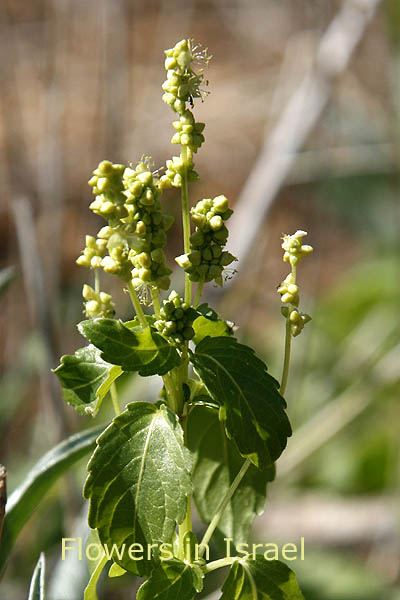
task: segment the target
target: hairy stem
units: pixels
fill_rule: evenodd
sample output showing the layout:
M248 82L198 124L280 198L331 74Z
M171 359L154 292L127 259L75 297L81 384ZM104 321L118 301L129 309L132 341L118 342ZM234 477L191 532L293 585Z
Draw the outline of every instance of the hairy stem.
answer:
M182 146L181 155L184 166L183 177L181 192L182 218L184 245L184 250L185 254L190 254L190 240L191 230L189 208L188 181L187 171L188 155L186 146ZM185 302L191 305L192 297L192 284L189 277L189 274L185 273Z
M149 327L143 311L135 290L131 281L127 282L127 288L134 308L139 321L143 327Z
M114 410L116 416L117 416L121 413L118 396L117 390L115 382L113 382L110 387L110 392Z
M246 459L231 485L227 491L220 504L217 510L204 535L200 545L200 555L201 557L204 553L206 546L210 540L222 516L225 509L236 490L246 473L251 464L251 460Z

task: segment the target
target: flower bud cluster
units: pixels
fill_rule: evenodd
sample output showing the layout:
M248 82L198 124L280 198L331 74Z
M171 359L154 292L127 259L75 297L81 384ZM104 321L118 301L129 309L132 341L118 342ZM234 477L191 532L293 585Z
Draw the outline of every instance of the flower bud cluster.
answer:
M86 244L85 247L81 254L76 261L78 265L87 267L93 269L102 267L102 259L105 253L107 242L102 239L97 239L94 237L87 234L85 240Z
M114 165L109 161L102 161L89 182L97 199L90 205L94 212L108 220L108 224L99 231L97 238L86 236L86 247L77 261L78 264L95 268L102 267L106 273L115 274L128 283L131 279L136 287L149 284L164 289L168 289L170 269L165 265L165 255L162 249L167 243L166 232L172 224L174 218L161 212L160 198L162 193L159 179L151 172L149 160L146 156L135 168Z
M291 272L280 285L277 290L281 295L281 301L284 303L289 303L296 307L299 305L299 287L295 284L296 279L293 273Z
M129 259L130 244L130 240L135 239L135 237L129 234L129 226L120 225L115 227L107 226L103 227L98 233L98 238L106 240L108 254L101 260L101 266L106 273L116 275L126 282L130 281L131 278L132 264Z
M302 331L306 323L307 323L312 319L308 314L301 312L296 308L286 306L281 308L282 315L286 318L288 318L290 323L290 330L293 337L298 336Z
M190 236L191 252L180 256L174 260L188 273L191 281L196 282L209 282L214 280L221 286L223 269L237 259L228 252L223 250L228 237L228 230L224 223L234 212L228 208L228 199L221 194L213 199L205 199L200 201L191 210L191 218L196 227L195 232Z
M299 288L296 282L296 266L303 257L309 254L314 250L310 245L302 245L302 238L308 234L304 231L298 230L294 235L284 235L282 246L284 253L283 260L291 264L292 270L279 286L277 291L281 296L281 302L288 305L281 308L282 315L288 320L291 334L295 337L301 333L306 323L312 319L309 315L298 310L299 302Z
M202 133L206 124L202 123L196 123L193 115L189 110L185 110L183 114L180 117L179 121L174 121L172 124L176 132L171 140L171 144L180 144L189 148L193 152L197 152L205 139Z
M160 311L160 319L155 322L156 329L164 336L168 338L179 347L194 337L195 332L192 326L193 322L198 316L197 311L184 302L177 292L172 291L169 296L168 300L164 300L163 305Z
M89 207L94 213L109 221L117 221L127 216L125 205L125 198L123 194L124 189L122 181L122 176L126 166L119 164L114 164L107 160L103 160L93 173L93 177L88 182L92 189L93 193L96 197Z
M128 257L134 267L132 271L132 280L135 287L139 287L143 285L152 285L162 289L168 289L170 282L169 276L172 271L165 265L165 255L162 249L167 243L166 231L170 228L174 218L162 213L160 203L161 192L158 186L158 180L153 175L144 162L139 162L135 169L126 168L123 179L125 188L126 208L129 214L127 221L131 224L132 232L140 244L135 243L129 251Z
M311 253L313 250L312 246L308 245L302 245L302 238L307 235L307 232L301 230L297 230L294 235L283 235L283 241L281 246L284 250L284 254L283 258L284 262L289 262L293 268L297 265L301 259Z
M179 114L183 114L186 107L186 102L197 97L201 97L201 93L200 86L203 81L203 73L197 74L192 70L192 63L195 57L192 52L191 44L189 40L183 39L172 48L165 51L166 57L165 64L165 68L167 72L167 78L162 87L165 93L163 95L163 101Z
M114 304L110 295L104 292L97 292L85 283L82 293L84 299L86 300L85 305L85 315L89 318L96 318L100 317L107 318L111 318L115 315Z
M166 161L166 170L164 174L160 179L160 183L159 185L160 189L166 189L171 187L181 187L183 182L183 178L186 170L188 182L194 182L200 179L196 171L194 171L194 164L192 158L192 152L188 149L187 156L187 161L183 162L182 156L175 156L171 159Z

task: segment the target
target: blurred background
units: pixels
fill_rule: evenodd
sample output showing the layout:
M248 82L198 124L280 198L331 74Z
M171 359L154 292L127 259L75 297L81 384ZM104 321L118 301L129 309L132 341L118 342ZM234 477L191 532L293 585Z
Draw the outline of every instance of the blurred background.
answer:
M150 154L157 168L179 149L170 145L172 112L162 101L163 51L185 36L200 42L214 56L206 73L211 94L195 107L196 120L206 121L206 142L194 160L202 181L191 185L191 202L225 193L237 211L231 222L230 248L240 259L235 277L221 291L209 289L210 303L238 326L238 338L254 346L278 379L282 368L284 329L276 287L288 272L282 258L280 235L304 228L315 251L299 268L302 308L314 318L294 344L291 374L286 395L294 433L278 466L277 480L270 488L265 514L255 520L254 541L296 542L305 537L306 560L293 565L307 600L398 600L400 596L400 441L399 365L400 85L400 3L396 0L184 0L2 0L0 4L0 187L1 235L0 462L7 466L9 492L15 488L38 458L60 439L94 423L64 406L56 377L50 372L61 356L83 345L74 325L82 319L81 289L89 273L75 264L87 233L95 235L102 221L88 210L92 194L86 182L101 159L128 164ZM88 577L86 564L60 563L61 539L85 528L76 517L82 513L81 487L86 473L84 461L52 489L22 532L3 580L1 598L26 599L31 575L41 549L47 553L50 600L81 600ZM123 600L134 597L135 578L128 576L103 583L102 600ZM104 286L118 300L118 317L129 318L132 311L119 283L110 276ZM149 392L134 379L119 383L123 400L146 399ZM169 261L182 252L179 219L171 234ZM179 198L175 190L164 193L164 211L179 215ZM213 593L216 576L202 597Z

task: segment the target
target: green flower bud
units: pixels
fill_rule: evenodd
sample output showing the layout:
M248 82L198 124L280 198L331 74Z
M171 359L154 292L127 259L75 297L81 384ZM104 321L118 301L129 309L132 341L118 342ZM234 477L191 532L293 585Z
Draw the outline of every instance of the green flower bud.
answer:
M110 318L115 315L114 304L110 295L104 292L97 293L93 288L86 284L83 287L82 293L83 297L86 301L84 305L85 309L84 313L89 318L99 318L97 317Z
M223 221L221 217L222 216L216 215L209 220L209 225L213 231L217 231L221 229L223 225Z
M192 308L186 303L183 300L176 291L172 291L169 296L168 300L165 300L160 310L160 318L154 323L157 330L175 344L181 346L184 342L193 338L195 333L192 327L192 323L196 319L198 315L197 311Z

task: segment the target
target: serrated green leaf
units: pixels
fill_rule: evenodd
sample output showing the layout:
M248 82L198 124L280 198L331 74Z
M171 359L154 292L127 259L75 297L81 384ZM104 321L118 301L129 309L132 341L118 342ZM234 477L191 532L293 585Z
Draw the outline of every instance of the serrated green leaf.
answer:
M222 588L223 595L220 600L304 600L303 595L297 583L295 575L285 564L279 561L268 561L261 555L256 555L255 559L242 560L238 560L233 563L228 576Z
M207 336L213 337L226 336L232 336L232 328L223 320L219 316L213 309L209 307L207 303L204 303L196 309L200 316L193 322L193 326L195 333L193 340L196 345L200 343Z
M93 344L102 351L101 355L102 359L112 364L121 366L124 371L138 371L141 376L148 376L157 374L163 375L180 364L180 359L175 347L170 344L151 327L128 327L120 321L112 319L104 319L100 318L81 322L78 326L80 333Z
M45 600L45 558L44 553L41 553L40 557L37 563L32 576L30 587L28 600Z
M235 445L227 437L216 412L204 406L197 406L190 412L187 423L187 443L194 456L194 464L192 472L192 479L194 491L193 495L199 515L204 523L209 523L215 514L222 498L233 481L243 464L244 460L237 450ZM263 511L266 495L267 482L272 481L275 475L275 466L260 471L252 464L247 471L240 484L225 510L219 522L218 529L222 537L231 538L235 544L247 542L249 529L255 517Z
M96 439L105 426L97 428L83 431L68 438L48 452L42 458L27 475L22 483L10 496L7 503L0 548L0 573L1 573L10 554L19 533L34 511L46 493L52 486L74 463L87 454L94 447Z
M171 560L165 560L159 563L152 573L150 578L139 588L137 595L137 600L192 600L196 593L196 588L194 584L194 577L198 578L198 572L194 573L190 565L176 559Z
M286 403L278 391L278 382L267 373L267 367L255 354L252 349L239 343L234 339L226 337L206 338L197 346L195 353L191 353L190 359L213 399L221 405L220 417L224 422L228 437L233 439L241 455L249 458L258 468L266 468L279 458L287 443L287 437L291 435L291 428L285 411Z
M76 351L74 355L65 355L61 357L61 364L53 371L59 379L61 383L64 401L72 406L81 414L96 414L103 399L109 390L110 386L123 372L120 366L111 364L102 359L100 350L93 345L89 345Z
M134 572L138 569L140 574L149 574L152 564L145 558L150 544L171 543L176 524L184 521L187 505L187 497L191 492L191 460L189 451L183 445L183 431L175 414L164 405L159 406L144 402L136 402L128 405L126 410L116 418L98 439L97 446L88 466L89 475L84 488L84 496L90 499L89 516L89 526L98 529L100 540L110 551L114 544L118 551L112 555L112 559L125 569ZM144 560L134 560L129 557L128 550L133 543L141 544L144 549Z

